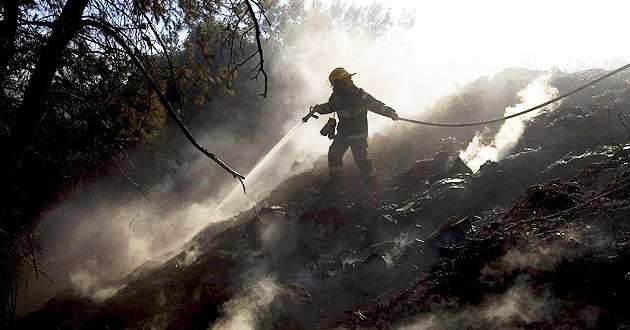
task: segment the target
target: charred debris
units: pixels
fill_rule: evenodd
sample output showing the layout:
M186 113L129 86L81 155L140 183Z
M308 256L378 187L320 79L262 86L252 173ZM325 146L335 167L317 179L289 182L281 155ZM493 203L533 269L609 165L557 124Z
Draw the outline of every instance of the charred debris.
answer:
M383 181L378 191L365 191L358 172L352 167L343 192L331 199L325 189L326 165L322 158L311 170L289 178L256 206L232 219L208 227L191 241L183 252L160 266L140 267L123 279L116 295L99 302L69 291L59 293L41 309L22 318L14 328L209 329L245 309L254 328L369 328L486 329L515 328L548 329L562 325L569 328L630 328L630 246L630 151L628 146L630 105L629 75L623 73L568 98L556 110L545 112L525 124L527 129L510 154L498 162L487 162L474 175L457 154L466 147L479 128L451 129L401 125L389 135L371 138L370 153ZM512 68L491 78L483 77L436 103L430 114L431 120L457 122L502 116L504 108L519 102L515 94L540 73ZM551 82L561 93L602 74L594 70L575 74L555 72ZM273 295L266 303L252 303L261 300L260 290ZM260 288L261 279L270 279L270 289ZM498 125L485 128L496 133Z

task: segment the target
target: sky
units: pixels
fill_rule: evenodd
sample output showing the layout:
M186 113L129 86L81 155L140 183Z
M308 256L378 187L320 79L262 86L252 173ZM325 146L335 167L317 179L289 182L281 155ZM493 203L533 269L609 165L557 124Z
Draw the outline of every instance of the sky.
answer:
M413 33L416 37L410 44L421 49L435 49L434 56L457 56L458 60L452 62L453 67L472 66L479 67L482 73L484 68L518 66L546 70L555 65L562 70L571 71L594 66L601 66L610 69L627 61L630 55L630 44L624 41L627 27L627 15L630 11L630 1L542 1L538 0L526 1L424 1L398 0L385 3L396 13L404 9L415 13L416 19Z

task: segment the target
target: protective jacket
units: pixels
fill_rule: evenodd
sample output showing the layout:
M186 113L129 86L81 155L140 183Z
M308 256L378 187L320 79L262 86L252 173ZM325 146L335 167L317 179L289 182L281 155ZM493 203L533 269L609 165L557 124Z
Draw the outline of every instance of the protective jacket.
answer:
M335 139L350 140L366 139L368 134L367 110L389 117L395 115L395 111L363 90L352 84L348 86L335 86L328 102L322 105L322 109L317 112L325 114L336 112L339 119L339 123L337 129L337 135Z

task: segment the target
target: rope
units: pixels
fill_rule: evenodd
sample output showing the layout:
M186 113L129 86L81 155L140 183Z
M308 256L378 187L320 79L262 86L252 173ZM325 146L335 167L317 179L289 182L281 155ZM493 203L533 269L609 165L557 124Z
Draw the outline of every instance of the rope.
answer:
M510 115L498 118L474 122L460 123L440 123L423 121L404 118L398 118L398 120L423 125L442 127L462 127L486 125L492 123L504 121L527 113L541 108L565 98L616 74L630 68L630 63L598 78L576 88L568 92L548 101L523 111Z

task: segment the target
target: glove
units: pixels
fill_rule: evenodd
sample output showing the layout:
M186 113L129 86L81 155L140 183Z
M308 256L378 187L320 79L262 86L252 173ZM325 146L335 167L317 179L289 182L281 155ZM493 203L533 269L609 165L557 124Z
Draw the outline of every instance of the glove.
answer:
M327 137L332 140L335 137L336 121L334 118L330 118L320 132L321 135Z
M394 109L388 106L383 106L382 108L383 114L389 117L393 120L395 121L399 119L399 117Z

